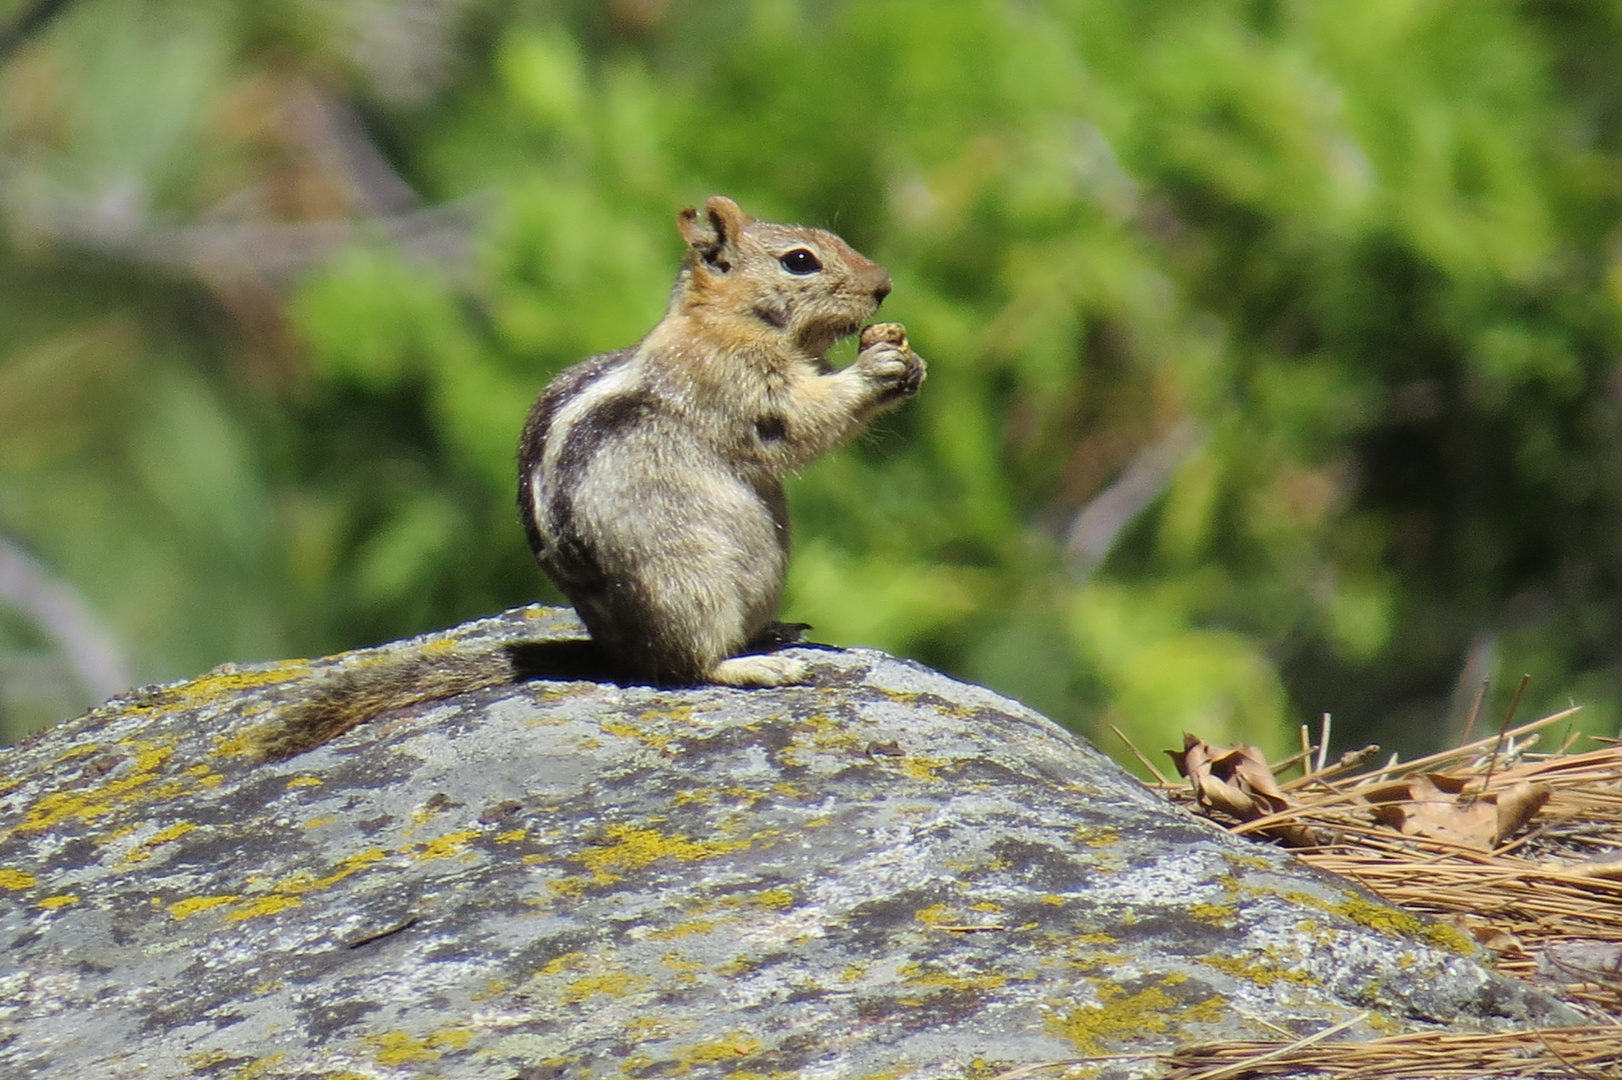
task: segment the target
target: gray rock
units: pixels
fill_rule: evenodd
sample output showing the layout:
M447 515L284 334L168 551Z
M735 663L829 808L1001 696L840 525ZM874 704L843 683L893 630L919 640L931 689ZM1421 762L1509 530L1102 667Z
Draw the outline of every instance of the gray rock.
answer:
M1462 934L1391 908L1273 848L1238 840L1173 808L1076 737L1011 700L872 651L796 650L818 668L817 685L773 691L671 690L580 681L529 681L394 711L324 747L279 764L256 763L243 751L279 706L387 654L581 638L570 613L531 607L417 640L321 661L234 668L124 697L0 756L0 1076L436 1078L447 1080L628 1076L966 1077L1035 1062L1140 1053L1206 1041L1307 1033L1367 1012L1348 1034L1365 1037L1438 1025L1467 1030L1580 1021L1560 1004L1487 970ZM1117 1056L1095 1075L1143 1074L1151 1061Z

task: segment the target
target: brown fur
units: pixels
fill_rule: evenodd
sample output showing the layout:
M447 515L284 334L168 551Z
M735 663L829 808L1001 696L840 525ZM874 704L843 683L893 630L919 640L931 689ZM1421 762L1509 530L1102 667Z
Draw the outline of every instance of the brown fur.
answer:
M874 413L915 393L925 372L899 326L870 327L857 360L843 371L828 371L823 354L874 313L892 286L888 273L828 231L755 221L725 196L682 211L677 225L689 248L664 317L637 346L569 368L543 391L529 417L520 451L520 506L537 560L575 605L594 637L632 673L663 683L725 682L737 685L779 685L804 679L804 666L785 658L736 656L767 631L780 601L788 556L788 526L780 478L854 435Z
M255 732L254 751L260 761L282 761L315 748L385 712L480 689L511 680L515 667L506 652L494 651L463 653L434 648L394 657L376 665L335 673L301 699L280 710L270 723Z

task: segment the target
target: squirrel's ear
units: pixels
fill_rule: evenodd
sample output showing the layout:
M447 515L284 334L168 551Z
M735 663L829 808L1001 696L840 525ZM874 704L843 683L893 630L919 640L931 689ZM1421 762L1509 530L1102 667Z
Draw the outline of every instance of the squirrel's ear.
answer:
M737 235L753 219L732 200L724 196L712 196L706 201L702 215L693 207L684 208L678 217L678 229L691 248L706 262L724 271L730 269L731 260L726 255L735 248Z

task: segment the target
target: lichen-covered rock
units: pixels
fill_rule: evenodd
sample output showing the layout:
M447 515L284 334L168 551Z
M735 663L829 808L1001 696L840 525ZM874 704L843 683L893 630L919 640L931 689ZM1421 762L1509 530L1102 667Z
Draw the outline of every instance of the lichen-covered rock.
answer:
M393 712L327 746L276 765L245 756L253 730L336 671L393 653L580 638L569 613L533 607L413 642L332 659L229 670L119 699L0 758L0 1075L115 1078L435 1077L456 1080L558 1077L971 1077L1029 1063L1164 1049L1193 1042L1308 1032L1368 1012L1351 1034L1370 1035L1436 1024L1468 1028L1575 1021L1562 1007L1481 967L1462 935L1395 910L1275 850L1234 839L1168 806L1083 742L1014 702L871 651L799 650L818 669L817 685L772 691L670 690L579 681L529 681ZM1111 1058L1096 1074L1143 1072L1143 1059Z

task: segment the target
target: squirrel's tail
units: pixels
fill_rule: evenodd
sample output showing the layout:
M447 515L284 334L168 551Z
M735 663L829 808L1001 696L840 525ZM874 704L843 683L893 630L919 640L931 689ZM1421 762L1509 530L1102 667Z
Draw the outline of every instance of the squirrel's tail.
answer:
M266 762L283 761L315 748L387 712L508 682L518 678L513 658L505 648L460 652L438 641L415 651L369 660L358 660L324 677L301 698L280 709L256 734L256 758Z

